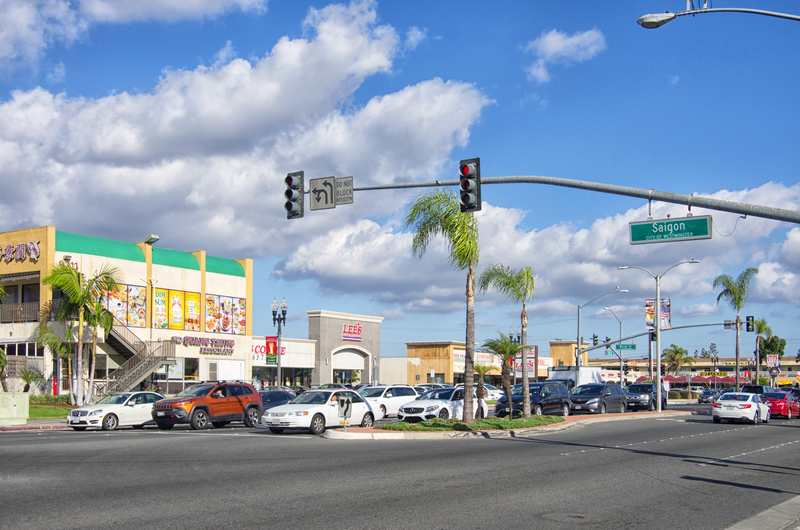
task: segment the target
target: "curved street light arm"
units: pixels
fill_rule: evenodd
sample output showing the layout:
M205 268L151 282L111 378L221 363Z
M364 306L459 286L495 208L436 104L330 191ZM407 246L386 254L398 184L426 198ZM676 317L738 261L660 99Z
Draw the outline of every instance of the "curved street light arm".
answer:
M737 12L762 15L791 20L800 21L800 16L762 10L745 8L711 8L709 9L702 9L688 10L675 13L666 13L648 14L643 16L638 19L637 23L644 28L651 29L657 28L673 20L678 16L691 15L713 12Z

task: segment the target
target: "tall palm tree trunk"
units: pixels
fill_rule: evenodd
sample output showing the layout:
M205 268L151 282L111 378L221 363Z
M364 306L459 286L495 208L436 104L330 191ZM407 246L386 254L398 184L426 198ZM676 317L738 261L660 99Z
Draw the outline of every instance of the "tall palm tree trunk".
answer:
M527 325L528 321L524 303L523 304L523 310L521 316L522 337L521 337L523 349L521 354L522 368L523 400L523 418L530 418L531 414L530 396L528 363L527 342Z
M94 378L96 362L97 338L96 330L93 334L92 352L91 359L89 374L89 382L87 395L86 399L87 403L91 401L93 397L94 389Z
M474 420L474 413L472 395L473 395L474 369L474 347L475 341L474 318L474 309L475 277L472 263L470 263L467 279L466 294L467 299L465 361L464 370L464 414L463 421L471 424Z
M738 392L740 389L740 331L741 321L739 312L737 309L736 328L736 351L735 368L736 372L735 379L736 391Z
M82 308L78 314L78 339L76 359L76 387L76 401L79 407L85 405L84 398L84 389L83 366L82 346L83 344L83 332L84 316Z

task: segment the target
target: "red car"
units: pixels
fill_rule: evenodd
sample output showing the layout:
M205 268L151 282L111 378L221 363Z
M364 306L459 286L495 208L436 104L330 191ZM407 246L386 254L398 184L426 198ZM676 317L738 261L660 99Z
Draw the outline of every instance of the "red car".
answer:
M792 393L778 392L769 392L761 395L761 400L768 405L772 416L779 415L784 416L790 419L800 416L800 404Z

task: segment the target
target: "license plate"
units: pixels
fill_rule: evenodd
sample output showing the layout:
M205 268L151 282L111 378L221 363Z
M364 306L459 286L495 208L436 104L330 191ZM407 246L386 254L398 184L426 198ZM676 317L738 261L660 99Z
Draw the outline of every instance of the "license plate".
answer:
M581 406L580 405L576 405L573 407L577 410L581 408Z
M163 411L158 411L157 414L157 416L164 416L165 414L165 412Z

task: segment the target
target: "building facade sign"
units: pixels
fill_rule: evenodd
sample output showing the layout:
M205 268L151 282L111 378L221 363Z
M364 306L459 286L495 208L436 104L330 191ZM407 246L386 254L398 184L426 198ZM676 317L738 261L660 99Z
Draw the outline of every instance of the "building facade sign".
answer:
M362 340L362 327L359 321L354 325L343 324L342 337L342 341L361 342Z

